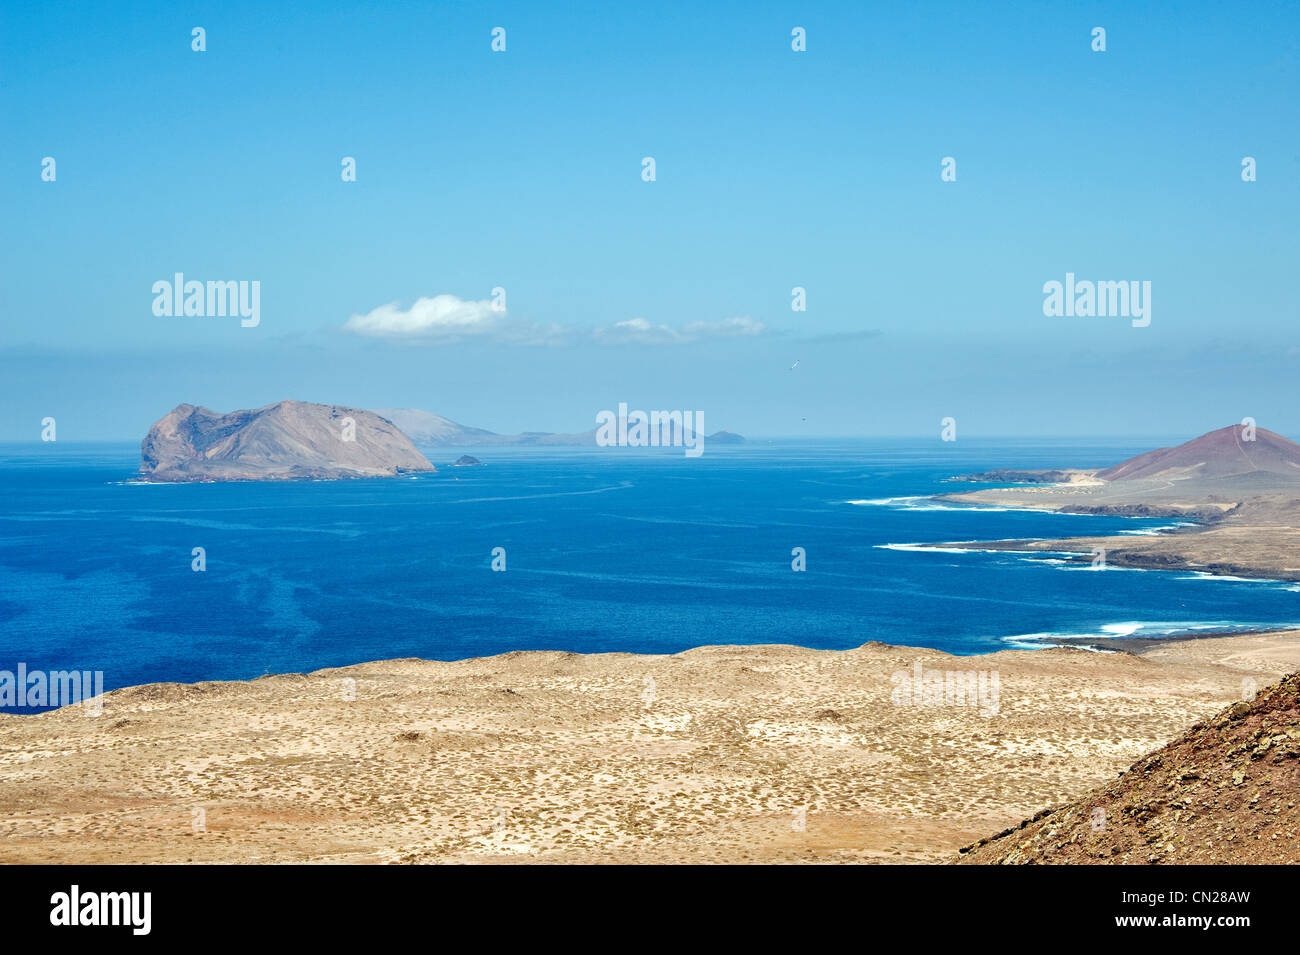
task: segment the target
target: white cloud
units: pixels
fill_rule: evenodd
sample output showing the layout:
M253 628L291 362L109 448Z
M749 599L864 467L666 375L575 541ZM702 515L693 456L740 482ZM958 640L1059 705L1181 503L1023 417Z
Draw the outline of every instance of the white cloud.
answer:
M447 293L431 297L421 297L408 309L403 309L395 302L382 305L363 315L353 314L342 327L347 331L366 336L397 340L442 344L474 339L522 345L536 345L554 343L569 333L560 325L545 326L507 319L505 309L496 310L490 300L468 301Z
M380 306L363 315L353 314L344 325L344 329L366 336L390 338L460 338L488 333L498 324L505 312L493 310L490 300L466 301L448 293L419 299L408 309L401 309L396 302Z
M657 344L672 343L679 339L678 333L665 325L653 325L645 319L638 317L595 329L594 338L599 342L606 344L645 343Z
M595 340L603 344L685 344L707 339L757 336L765 330L764 324L748 317L729 318L720 320L690 322L678 329L667 325L651 323L641 316L596 329L594 333Z

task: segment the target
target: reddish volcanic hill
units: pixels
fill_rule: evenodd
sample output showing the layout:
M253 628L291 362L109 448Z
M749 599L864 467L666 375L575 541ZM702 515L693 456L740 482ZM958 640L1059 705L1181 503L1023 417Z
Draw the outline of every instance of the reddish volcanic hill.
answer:
M1096 477L1107 481L1213 479L1265 472L1300 481L1300 445L1271 431L1257 427L1252 441L1243 440L1243 426L1234 425L1213 431L1178 446L1153 450L1097 472Z
M1300 703L1300 672L1260 692L1253 701L1241 701L1189 729L1182 737L1138 761L1119 778L1076 801L1044 811L1014 828L961 850L960 862L980 864L1136 864L1159 863L1202 864L1293 864L1300 861Z

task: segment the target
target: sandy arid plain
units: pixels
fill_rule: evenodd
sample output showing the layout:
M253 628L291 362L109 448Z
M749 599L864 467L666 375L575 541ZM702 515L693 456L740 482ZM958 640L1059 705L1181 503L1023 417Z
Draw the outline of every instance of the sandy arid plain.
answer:
M1263 686L1300 666L1300 632L1164 642L1135 654L1066 648L954 657L936 651L871 644L841 652L783 646L705 647L670 656L521 652L451 663L399 660L237 682L150 685L109 692L97 717L76 706L36 716L0 716L0 861L9 863L180 862L422 863L427 862L945 862L961 847L1105 781L1191 725L1241 697L1247 680ZM913 675L922 671L997 671L997 715L961 703L926 706L895 699L901 674Z

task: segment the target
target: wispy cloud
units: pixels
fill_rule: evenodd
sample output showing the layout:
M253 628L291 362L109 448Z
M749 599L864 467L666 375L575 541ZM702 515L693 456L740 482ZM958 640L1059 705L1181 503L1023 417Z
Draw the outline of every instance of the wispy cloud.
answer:
M862 329L849 331L833 332L803 337L795 339L796 343L805 344L841 344L872 339L882 336L883 332L878 329Z
M420 298L408 309L401 309L396 301L382 305L363 315L353 314L344 325L344 329L362 335L387 338L415 338L460 337L485 334L494 328L505 313L493 309L491 301L465 301L453 295L443 294Z
M560 325L541 325L508 318L504 309L496 309L490 300L464 300L450 294L418 298L409 308L403 309L395 302L379 306L364 314L353 314L343 326L344 330L369 337L436 344L446 344L470 340L492 341L520 345L538 345L556 343L571 333Z
M677 328L663 324L655 324L639 317L595 329L592 337L601 344L684 344L710 339L748 337L760 336L765 330L764 324L748 317L739 317L708 321L694 321Z
M464 300L450 293L418 298L408 309L394 302L379 306L364 314L354 314L342 325L345 331L368 337L418 344L449 344L468 341L478 341L520 345L564 344L587 340L604 345L642 344L655 345L684 344L715 339L754 337L763 334L767 328L763 323L747 317L692 321L679 326L652 323L639 317L592 329L582 329L556 323L541 324L508 317L504 309L495 308L490 300Z

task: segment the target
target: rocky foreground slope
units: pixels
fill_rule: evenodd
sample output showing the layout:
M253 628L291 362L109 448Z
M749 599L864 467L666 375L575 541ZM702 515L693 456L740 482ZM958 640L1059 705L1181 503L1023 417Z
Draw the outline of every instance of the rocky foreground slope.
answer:
M1260 693L1253 701L1242 701L1197 724L1173 742L1137 761L1113 782L1067 804L1041 812L1013 828L961 850L963 862L1002 864L1044 863L1187 864L1278 864L1300 862L1300 673L1294 673Z
M165 482L313 479L329 479L391 476L407 472L432 472L434 467L392 422L368 410L288 400L263 407L224 414L183 403L153 425L142 443L141 480Z

